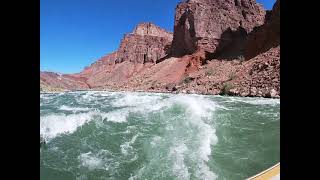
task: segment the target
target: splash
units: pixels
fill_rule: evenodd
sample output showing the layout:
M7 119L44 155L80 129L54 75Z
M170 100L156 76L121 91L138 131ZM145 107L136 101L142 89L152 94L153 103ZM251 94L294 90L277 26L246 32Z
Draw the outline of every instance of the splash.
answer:
M93 116L97 113L93 112L87 112L89 113L72 114L68 115L62 114L54 114L41 117L40 118L40 134L48 141L54 138L59 135L67 133L72 133L76 131L78 127L80 127L89 121L92 120Z

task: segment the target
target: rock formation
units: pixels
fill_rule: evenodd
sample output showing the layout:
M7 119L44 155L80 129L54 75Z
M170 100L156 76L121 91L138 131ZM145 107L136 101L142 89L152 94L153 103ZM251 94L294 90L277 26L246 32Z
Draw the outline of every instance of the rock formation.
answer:
M173 34L151 23L141 23L136 27L132 33L126 34L121 42L119 49L117 51L103 57L99 60L87 67L80 73L68 75L59 75L55 73L45 72L39 73L43 81L48 83L51 87L70 89L76 89L95 88L121 82L126 80L131 76L143 69L145 66L149 66L150 63L153 64L158 60L165 57L167 54L167 50L171 43Z
M171 43L173 37L172 33L170 33L151 23L143 23L138 25L132 33L126 34L121 42L120 47L118 51L118 56L116 62L119 63L126 61L138 63L144 63L148 62L155 63L159 59L164 58L167 54L166 49Z
M271 48L276 47L280 45L280 0L277 0L273 7L272 11L268 13L266 19L265 23L261 26L255 28L253 32L249 34L247 44L245 50L245 55L246 59L250 59L257 55L267 51Z
M111 70L115 63L115 61L117 58L118 53L117 52L113 52L113 53L108 54L104 56L89 66L84 68L84 70L77 74L76 75L76 76L81 77L89 78L94 76L98 73L102 71L106 71Z
M78 77L72 76L74 75L61 74L50 72L40 72L40 86L42 83L42 87L45 91L46 88L56 89L60 89L77 90L86 89L90 88L87 83L86 83L84 78Z
M240 96L252 96L280 98L280 0L276 2L272 10L265 12L260 5L253 0L190 0L178 4L176 9L174 33L170 33L151 23L141 23L130 33L125 35L118 50L103 57L79 73L74 74L62 75L56 73L40 72L40 89L66 89L71 90L84 89L107 90L143 91L158 92L192 93L207 94L224 94Z
M232 42L232 32L241 29L248 33L256 26L262 25L264 21L265 12L262 7L253 0L190 0L178 4L176 9L173 41L172 43L171 54L175 56L180 56L193 53L197 50L202 49L213 54L218 47L226 46Z
M268 51L264 52L245 62L243 67L239 68L236 74L235 73L236 78L228 83L232 84L232 86L229 93L232 95L243 96L249 96L272 97L280 97L280 46L269 49Z

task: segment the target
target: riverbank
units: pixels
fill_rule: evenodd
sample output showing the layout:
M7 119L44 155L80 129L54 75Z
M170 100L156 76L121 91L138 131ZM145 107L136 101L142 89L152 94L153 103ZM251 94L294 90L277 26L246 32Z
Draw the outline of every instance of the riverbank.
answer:
M273 99L280 99L280 97L271 97L253 96L242 96L236 95L220 94L216 94L200 93L193 91L185 91L187 90L177 91L159 90L151 90L147 91L143 90L121 90L103 89L105 90L97 89L88 89L86 90L69 90L51 91L40 91L41 94L50 94L70 92L80 92L85 91L90 92L110 92L129 93L133 93L137 92L142 93L152 93L159 94L163 93L170 94L183 94L205 95L211 95L215 96L216 95L220 96L233 97L255 97Z
M200 56L197 54L180 58L170 58L165 61L152 65L146 65L147 67L134 71L128 75L119 77L119 68L113 68L115 70L107 76L102 76L98 79L92 78L93 76L88 77L88 79L80 79L69 75L58 80L59 76L42 76L43 81L50 82L50 86L57 87L63 87L64 84L79 82L75 84L68 84L64 89L73 90L77 89L86 90L137 91L152 92L178 93L193 94L216 95L225 95L245 97L255 97L280 98L280 47L278 46L247 61L242 61L241 59L227 60L220 60L214 59L191 71L189 65L193 59ZM124 63L122 68L129 68L134 66L134 64ZM66 79L73 77L72 82ZM87 84L91 86L85 87L81 85ZM53 91L62 91L61 88Z

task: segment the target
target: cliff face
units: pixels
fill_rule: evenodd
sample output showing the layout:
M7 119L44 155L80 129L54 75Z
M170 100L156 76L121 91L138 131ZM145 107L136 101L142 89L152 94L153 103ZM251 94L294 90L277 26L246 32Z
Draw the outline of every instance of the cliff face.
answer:
M157 60L163 58L167 55L167 50L171 43L173 34L151 23L141 23L136 27L132 33L126 34L122 41L118 50L103 57L79 73L68 75L60 75L53 73L46 73L44 72L40 73L41 78L53 87L56 87L68 89L75 89L96 88L122 82L152 64L156 63Z
M209 94L225 94L241 96L280 97L280 0L276 2L272 11L265 12L260 5L253 0L189 0L178 5L176 9L174 33L170 33L150 23L139 24L131 33L125 35L118 50L103 57L79 73L75 74L63 75L47 72L40 73L41 80L40 84L43 89L54 88L73 90L77 89L114 90L139 90L155 92L175 92Z
M276 47L280 45L280 0L277 0L273 7L272 11L268 13L266 19L265 23L261 26L255 28L253 32L249 34L247 44L245 50L245 55L246 59L250 59L256 56L257 55L267 51L271 48Z
M232 42L232 32L242 30L248 33L256 26L262 25L264 21L265 13L261 5L257 4L254 0L190 0L180 3L176 8L174 29L174 33L171 51L172 55L177 56L194 53L197 49L202 49L213 54L218 47L226 46Z
M142 23L137 26L133 32L126 35L123 39L120 45L118 52L118 56L116 62L119 63L126 61L138 63L144 63L149 62L154 63L158 60L166 56L167 54L166 50L171 43L173 37L172 33L170 33L153 24L149 23Z
M89 66L85 68L84 69L84 70L77 74L75 74L75 76L80 77L86 78L87 79L94 76L98 73L102 72L102 71L106 72L112 70L112 69L115 64L115 60L117 59L118 55L117 51L112 53L108 54L104 56Z

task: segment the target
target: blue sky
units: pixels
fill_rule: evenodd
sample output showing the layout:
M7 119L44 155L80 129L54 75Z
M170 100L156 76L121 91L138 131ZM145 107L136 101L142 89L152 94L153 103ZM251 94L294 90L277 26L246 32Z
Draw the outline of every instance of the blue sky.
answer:
M151 22L170 31L173 31L174 15L174 11L177 4L180 0L87 0L40 0L40 65L41 71L51 71L63 73L73 73L81 71L84 67L89 65L94 62L99 58L117 49L124 34L132 31L137 24L143 22ZM257 2L263 4L266 9L271 9L276 0L257 0Z

